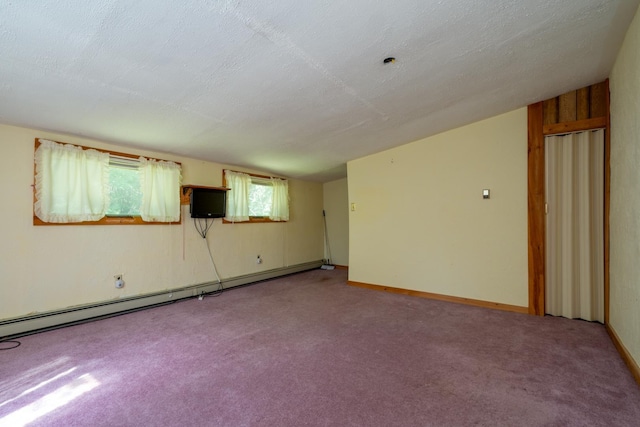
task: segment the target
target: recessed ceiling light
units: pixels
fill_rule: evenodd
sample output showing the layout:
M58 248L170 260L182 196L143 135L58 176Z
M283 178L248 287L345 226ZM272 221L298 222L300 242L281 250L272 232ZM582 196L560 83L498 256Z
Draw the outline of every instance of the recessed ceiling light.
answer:
M384 65L385 64L393 63L397 60L396 59L395 57L388 57L383 60Z

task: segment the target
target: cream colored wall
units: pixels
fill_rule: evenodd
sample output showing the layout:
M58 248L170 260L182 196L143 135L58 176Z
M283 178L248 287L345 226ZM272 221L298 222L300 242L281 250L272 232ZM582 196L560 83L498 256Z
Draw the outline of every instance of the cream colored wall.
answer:
M221 186L224 165L169 155L124 148L90 140L9 126L0 125L0 192L4 201L0 205L0 319L114 299L213 281L215 277L203 240L194 229L187 206L183 206L183 223L178 225L114 226L32 226L33 140L37 137L183 162L183 183L216 186ZM323 191L322 184L290 179L291 219L288 223L254 224L222 224L219 219L215 221L208 238L219 273L223 279L323 259L322 207ZM113 275L122 273L127 286L122 289L115 289ZM259 253L264 262L259 265L254 261Z
M349 202L356 203L356 211L350 211L349 280L520 306L528 306L527 235L527 117L526 108L515 111L347 163ZM486 188L491 190L491 198L483 201L482 192Z
M331 262L336 265L349 266L349 218L348 187L347 178L340 179L323 184L324 206L326 213L326 218L331 256Z
M615 331L624 345L638 364L640 364L640 262L640 162L640 12L637 12L616 60L610 79L611 101L611 180L610 217L610 325Z

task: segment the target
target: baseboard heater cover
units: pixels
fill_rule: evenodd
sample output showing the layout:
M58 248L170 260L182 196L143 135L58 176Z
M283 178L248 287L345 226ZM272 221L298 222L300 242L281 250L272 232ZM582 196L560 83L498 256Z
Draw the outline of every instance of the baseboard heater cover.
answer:
M78 306L0 321L0 338L5 339L14 338L48 330L121 314L155 306L167 304L179 300L217 291L219 287L218 281L213 281L154 293L135 296L108 301ZM323 264L322 260L310 262L221 280L225 290L232 288L318 268Z

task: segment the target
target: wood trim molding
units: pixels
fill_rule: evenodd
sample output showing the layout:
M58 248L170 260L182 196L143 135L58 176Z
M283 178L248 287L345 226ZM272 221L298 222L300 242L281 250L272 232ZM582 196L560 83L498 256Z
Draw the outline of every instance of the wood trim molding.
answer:
M344 265L335 265L335 268L338 269L344 270L348 270L349 267Z
M606 116L605 144L604 165L604 212L603 216L604 226L603 230L604 232L604 297L604 319L605 325L609 325L610 313L610 223L610 176L611 166L610 162L611 140L610 111L610 99L609 78L604 83L605 96Z
M348 281L348 285L372 290L381 291L430 299L479 307L519 313L524 314L528 314L528 308L526 307L505 304L499 303L445 295L420 291L411 290L380 285L369 284L360 282Z
M63 142L54 140L47 138L41 138L37 137L39 138L35 138L35 145L34 152L41 144L39 139L51 141L59 144L66 145L71 145L82 148L84 150L89 150L89 149L109 154L113 156L134 159L138 159L141 157L151 160L158 161L172 162L182 166L182 163L174 160L165 160L146 156L127 153L104 149L72 143Z
M618 351L623 360L631 372L637 383L640 385L640 367L623 344L619 337L615 331L610 324L605 324L605 327L614 345Z
M528 250L529 302L528 313L535 315L543 316L545 311L545 195L545 157L543 127L543 103L539 102L528 107Z
M576 132L594 129L605 128L607 127L607 117L596 117L598 118L593 118L553 124L548 124L543 126L543 135L548 135L568 133Z
M222 218L222 223L225 224L233 224L237 225L244 224L269 223L279 224L282 223L286 223L289 221L275 221L270 219L266 217L250 217L250 220L246 221L229 221L224 218Z
M34 212L33 219L33 226L72 226L105 225L176 225L182 223L182 215L181 217L181 221L171 222L151 222L143 221L140 216L110 217L105 217L98 221L87 221L67 223L53 223L45 222L38 218Z

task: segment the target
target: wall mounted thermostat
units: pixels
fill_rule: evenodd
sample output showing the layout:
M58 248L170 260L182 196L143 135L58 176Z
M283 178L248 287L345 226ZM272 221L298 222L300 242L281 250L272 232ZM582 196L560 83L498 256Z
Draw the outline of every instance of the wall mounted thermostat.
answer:
M490 190L488 189L483 189L482 193L483 197L483 199L490 199Z

